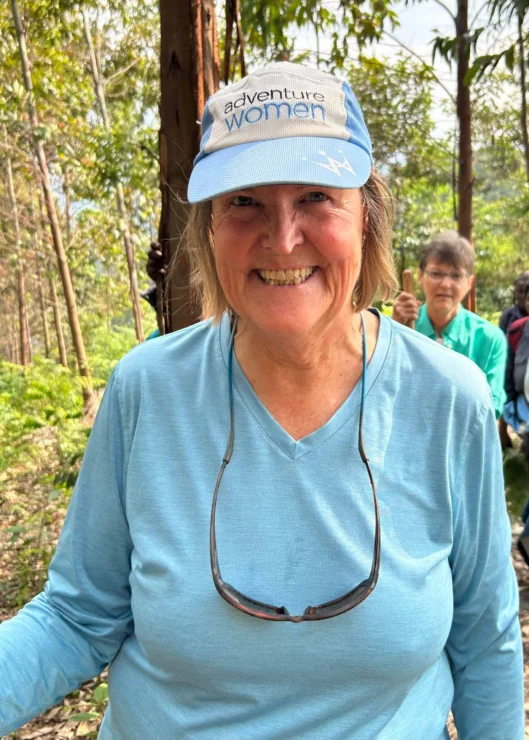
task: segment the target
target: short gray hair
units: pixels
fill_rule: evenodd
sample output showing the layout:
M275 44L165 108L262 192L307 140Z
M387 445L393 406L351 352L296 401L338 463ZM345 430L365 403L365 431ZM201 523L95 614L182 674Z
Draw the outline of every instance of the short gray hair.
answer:
M454 230L448 230L432 238L428 245L424 247L419 256L419 267L422 272L426 269L427 263L432 259L440 263L449 264L458 269L463 268L468 275L473 275L475 264L475 255L473 247L467 239Z

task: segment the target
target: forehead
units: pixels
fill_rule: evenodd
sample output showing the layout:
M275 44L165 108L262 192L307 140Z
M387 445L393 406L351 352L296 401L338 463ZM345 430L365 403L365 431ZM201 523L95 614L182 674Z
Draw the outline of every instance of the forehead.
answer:
M455 262L441 262L434 258L431 258L427 261L425 269L428 270L437 270L445 272L456 272L462 274L465 272L464 268L460 266L456 266Z

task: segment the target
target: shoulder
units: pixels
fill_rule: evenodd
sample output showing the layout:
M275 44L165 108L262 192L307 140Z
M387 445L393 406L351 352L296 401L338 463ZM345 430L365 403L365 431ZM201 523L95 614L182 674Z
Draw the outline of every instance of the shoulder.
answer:
M519 332L520 330L524 331L529 325L529 316L526 316L513 321L509 328L509 334Z
M141 386L143 391L156 384L160 384L166 392L176 384L169 381L177 381L180 385L197 379L207 356L220 356L220 347L218 339L218 327L210 320L206 320L172 333L151 339L135 347L120 360L114 371L119 386L133 390Z
M414 399L414 403L422 409L438 409L437 413L466 410L474 413L490 400L490 390L484 374L474 362L465 356L446 347L415 330L410 329L391 320L392 328L391 351L387 354L391 372L400 378L400 384Z
M471 333L479 335L482 340L493 345L504 346L506 342L506 338L504 332L499 328L486 319L479 315L460 307L463 314L462 318L466 327Z

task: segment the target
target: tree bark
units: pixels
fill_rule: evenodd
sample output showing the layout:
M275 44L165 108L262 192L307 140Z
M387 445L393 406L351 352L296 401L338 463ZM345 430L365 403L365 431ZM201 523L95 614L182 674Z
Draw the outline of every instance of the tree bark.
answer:
M129 286L132 305L137 341L142 343L144 340L140 303L140 298L138 289L133 240L131 233L129 219L125 203L123 186L120 181L116 187L116 199L121 222L121 228L129 274ZM91 68L95 91L100 108L104 126L107 131L111 129L107 110L104 86L93 45L89 21L87 13L83 11L84 32L89 51Z
M18 309L20 340L20 361L23 366L28 366L30 362L30 345L28 333L25 282L25 269L22 252L22 248L20 228L18 216L18 207L15 193L11 159L8 153L6 159L6 164L7 186L12 215L14 231L14 245L17 259L16 272ZM4 126L4 135L7 145L7 135Z
M42 273L38 256L36 256L36 263L37 281L41 316L43 327L43 333L45 352L45 357L49 358L51 353L51 349L47 314L46 297L45 299L44 288L42 278Z
M470 88L465 83L465 77L469 68L469 61L470 49L468 41L468 0L458 0L458 7L456 21L456 31L458 42L457 75L457 113L459 124L459 169L458 192L459 197L458 220L458 232L472 243L472 213L473 177L471 113ZM475 310L475 290L474 286L466 299L466 306L471 310Z
M26 38L19 11L17 0L11 0L12 9L19 48L24 81L27 96L30 125L33 133L37 160L41 175L42 186L45 204L54 247L57 258L68 314L71 333L79 368L79 373L83 381L83 393L85 414L93 414L95 399L91 384L90 375L84 344L68 262L64 247L52 190L50 180L47 161L41 139L35 133L39 125L39 121L34 99L29 60L26 45Z
M13 364L21 364L20 352L19 333L17 330L16 319L16 310L13 305L12 318L12 324L11 335L13 339Z
M49 285L54 317L54 321L60 362L64 367L68 367L68 360L66 347L62 325L61 314L55 281L50 274L49 281Z
M217 91L219 87L220 67L216 18L213 3L201 2L202 14L201 24L202 34L203 68L204 98L206 100Z
M518 41L519 59L520 81L521 102L520 117L526 174L527 180L529 184L529 140L527 120L527 106L526 83L526 74L524 50L523 27L523 16L519 11L517 15L518 29Z
M225 24L226 28L225 33L224 58L224 65L223 69L224 77L224 82L226 85L230 82L231 74L230 70L231 64L231 54L232 46L233 28L235 21L235 4L234 0L226 0L225 5Z
M196 121L201 119L203 100L218 88L218 58L213 0L201 0L198 4L190 0L181 0L176 7L172 0L160 0L161 39L160 56L161 101L160 106L160 185L162 205L158 237L166 262L175 261L170 272L170 283L158 293L163 297L162 306L164 331L173 331L194 323L200 318L189 300L189 269L187 260L177 249L187 217L187 186L194 159L199 150L200 128Z

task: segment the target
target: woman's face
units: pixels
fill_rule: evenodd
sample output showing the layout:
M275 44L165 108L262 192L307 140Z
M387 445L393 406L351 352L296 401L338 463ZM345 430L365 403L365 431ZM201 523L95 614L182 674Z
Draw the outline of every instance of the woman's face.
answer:
M238 315L260 332L277 335L300 334L320 327L322 331L333 321L350 317L353 290L360 274L364 217L360 191L301 185L268 185L235 192L213 199L212 216L217 272L227 300Z

